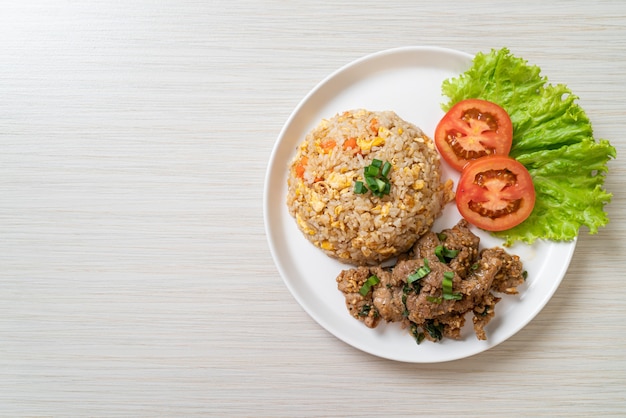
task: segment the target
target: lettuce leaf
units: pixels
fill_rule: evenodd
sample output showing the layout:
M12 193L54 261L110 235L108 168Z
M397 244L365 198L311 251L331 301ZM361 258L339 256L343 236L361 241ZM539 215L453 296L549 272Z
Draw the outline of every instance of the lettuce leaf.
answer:
M576 102L577 98L564 84L550 85L547 78L541 75L539 67L530 65L523 59L513 56L507 48L497 50L493 49L488 53L478 53L474 58L472 67L458 77L446 80L442 83L442 93L451 100L441 106L446 111L459 101L470 98L479 98L497 103L509 112L514 130L513 143L510 155L522 163L529 171L533 179L536 195L535 208L527 220L510 230L493 233L505 240L505 245L510 245L517 241L531 243L538 239L565 241L574 239L583 225L593 234L610 221L603 207L611 201L612 195L603 188L605 177L608 170L607 162L616 156L616 149L605 139L595 140L589 118Z

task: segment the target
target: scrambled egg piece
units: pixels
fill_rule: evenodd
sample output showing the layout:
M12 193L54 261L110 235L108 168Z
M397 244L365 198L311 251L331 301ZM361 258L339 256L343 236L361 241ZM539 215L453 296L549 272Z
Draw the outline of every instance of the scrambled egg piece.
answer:
M327 203L323 202L318 193L315 192L311 190L308 194L308 199L306 200L310 203L309 204L314 211L318 213L322 211L325 207Z
M327 240L323 241L322 241L319 246L323 249L326 250L333 250L334 248L333 244Z
M331 188L339 190L346 188L351 186L352 182L348 176L339 173L333 172L328 175L326 182Z
M392 203L388 202L384 204L381 209L381 215L386 217L387 216L389 215L391 204Z
M386 139L380 136L375 136L377 137L369 138L357 138L357 144L359 148L363 151L367 152L371 150L372 147L376 146L380 146L384 144Z
M301 228L303 232L310 235L314 235L316 231L312 229L302 218L299 213L296 213L296 221L297 223Z

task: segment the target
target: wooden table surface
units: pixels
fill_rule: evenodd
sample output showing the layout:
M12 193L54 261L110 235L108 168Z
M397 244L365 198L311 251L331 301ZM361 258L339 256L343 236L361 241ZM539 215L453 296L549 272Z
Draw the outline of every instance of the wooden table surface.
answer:
M626 202L624 190L626 139L626 3L612 0L507 2L478 0L471 2L360 1L144 0L114 1L24 0L0 5L0 416L272 416L624 416L626 412L626 262ZM405 364L368 355L338 340L307 315L284 285L270 253L263 223L263 188L268 159L280 130L297 104L322 78L351 61L380 50L411 45L439 46L473 53L503 47L541 67L551 82L568 84L591 119L597 137L609 139L619 152L604 185L615 196L606 208L612 222L595 236L582 229L571 265L554 297L529 325L498 347L462 360L433 364Z

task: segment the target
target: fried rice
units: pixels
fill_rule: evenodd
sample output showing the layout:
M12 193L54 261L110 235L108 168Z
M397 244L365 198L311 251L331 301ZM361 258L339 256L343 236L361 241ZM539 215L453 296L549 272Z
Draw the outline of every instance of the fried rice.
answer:
M330 256L350 264L362 265L379 263L409 250L420 236L428 232L446 204L453 199L452 181L443 182L438 154L432 140L414 125L402 119L392 111L372 111L357 109L340 113L329 119L324 119L309 133L298 147L296 155L289 167L287 205L299 228L307 239ZM384 180L389 183L387 195L366 187L355 192L357 181L367 185L364 169L376 160L390 163L391 169Z

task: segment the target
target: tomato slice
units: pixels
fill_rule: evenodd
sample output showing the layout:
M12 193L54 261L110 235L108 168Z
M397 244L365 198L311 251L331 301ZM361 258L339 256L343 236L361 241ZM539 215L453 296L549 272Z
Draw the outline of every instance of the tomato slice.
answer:
M493 102L477 99L467 99L455 104L440 121L435 131L435 143L444 160L459 172L470 160L490 155L508 155L512 145L513 129L510 117L504 109Z
M501 231L509 229L523 222L532 212L535 202L535 191L529 171L520 163L511 157L498 155L479 158L468 163L461 174L456 191L456 203L460 213L468 222L480 228L490 231Z

